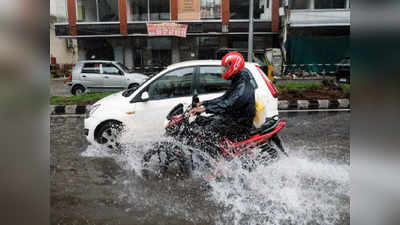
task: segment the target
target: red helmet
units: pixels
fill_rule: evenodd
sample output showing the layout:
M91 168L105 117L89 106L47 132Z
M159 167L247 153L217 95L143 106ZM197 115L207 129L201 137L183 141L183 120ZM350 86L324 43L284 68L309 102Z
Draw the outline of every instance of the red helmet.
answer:
M223 57L221 65L225 67L227 67L221 77L227 80L228 80L232 77L231 76L237 73L244 67L245 63L244 57L239 52L233 51L235 52L230 52L228 53Z

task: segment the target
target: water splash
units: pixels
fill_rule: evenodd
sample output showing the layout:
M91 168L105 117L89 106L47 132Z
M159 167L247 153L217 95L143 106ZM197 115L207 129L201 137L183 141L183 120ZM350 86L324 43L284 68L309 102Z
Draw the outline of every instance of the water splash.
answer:
M224 217L233 218L235 224L342 224L343 215L349 212L347 208L343 208L343 204L349 206L349 167L346 165L333 165L326 162L316 162L303 158L291 157L282 159L278 162L266 167L261 166L250 173L241 169L232 170L229 174L229 179L223 182L216 180L211 181L213 198L218 202L230 209L225 212ZM227 221L219 221L219 224L225 224Z
M330 161L315 157L311 158L298 152L301 147L288 152L298 151L287 158L283 157L278 161L268 166L259 165L252 173L242 167L241 160L237 159L227 162L213 160L202 154L209 166L200 163L190 179L176 181L157 179L146 181L141 177L143 153L151 147L152 140L145 138L141 139L136 137L140 142L124 143L124 151L120 153L107 153L97 146L91 146L81 155L85 156L112 157L124 170L133 171L140 176L130 176L125 182L125 189L121 191L121 198L127 199L134 207L150 209L160 207L165 216L181 218L194 223L202 222L204 217L212 215L211 221L216 224L268 224L272 225L279 224L349 224L350 198L349 165L333 163ZM201 195L203 208L193 206ZM199 183L207 183L208 188L205 192ZM218 171L217 176L210 178L209 174ZM150 210L144 220L154 213ZM210 208L219 210L210 212ZM160 137L158 140L165 140Z

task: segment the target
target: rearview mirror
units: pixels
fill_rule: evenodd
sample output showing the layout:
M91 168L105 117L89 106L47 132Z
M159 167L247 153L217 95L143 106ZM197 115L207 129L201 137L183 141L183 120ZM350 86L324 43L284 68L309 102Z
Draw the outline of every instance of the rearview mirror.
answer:
M141 99L144 101L148 101L149 99L149 95L147 91L145 92L143 92L141 96Z

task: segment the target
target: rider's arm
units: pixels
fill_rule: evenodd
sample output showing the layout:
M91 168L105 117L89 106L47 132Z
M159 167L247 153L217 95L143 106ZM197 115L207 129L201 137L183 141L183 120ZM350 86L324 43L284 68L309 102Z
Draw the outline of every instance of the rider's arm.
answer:
M201 105L211 105L218 104L229 96L232 91L234 91L232 85L224 94L219 97L209 100L204 101Z
M210 100L207 100L201 103L203 104L200 105L203 105L216 104L224 99L226 94L225 94L221 96Z
M236 108L240 108L245 102L242 101L245 90L245 85L246 84L242 83L237 86L235 90L231 92L229 96L222 96L219 98L209 101L204 101L203 103L204 108L205 106L206 113L217 114L221 114L225 113L228 109Z
M193 108L189 111L189 115L193 115L197 113L201 113L206 111L205 110L204 106L201 106Z

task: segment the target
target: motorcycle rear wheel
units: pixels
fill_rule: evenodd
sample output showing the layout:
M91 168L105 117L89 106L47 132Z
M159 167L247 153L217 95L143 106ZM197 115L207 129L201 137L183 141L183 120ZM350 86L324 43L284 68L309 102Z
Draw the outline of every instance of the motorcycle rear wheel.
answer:
M255 158L252 154L243 155L241 158L242 168L247 170L251 172L251 171L255 170L258 166L262 165L263 166L267 166L274 162L278 160L280 156L277 150L274 146L269 143L265 143L264 145L257 147L260 148L260 149L256 156Z

